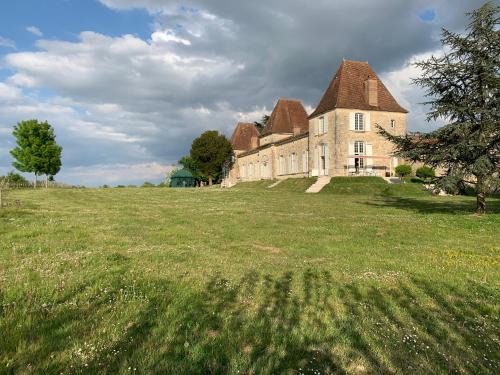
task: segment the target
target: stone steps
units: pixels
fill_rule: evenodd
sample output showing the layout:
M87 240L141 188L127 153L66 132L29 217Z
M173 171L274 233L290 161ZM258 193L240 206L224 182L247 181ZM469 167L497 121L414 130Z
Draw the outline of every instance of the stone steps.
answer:
M279 184L283 181L284 181L284 179L280 179L282 180L279 180L268 186L268 188L273 188Z
M320 192L323 188L325 186L329 183L330 183L332 177L330 176L322 176L318 178L318 179L315 183L306 190L306 193L316 193Z
M382 178L390 184L400 184L402 182L400 178L394 177L384 177Z

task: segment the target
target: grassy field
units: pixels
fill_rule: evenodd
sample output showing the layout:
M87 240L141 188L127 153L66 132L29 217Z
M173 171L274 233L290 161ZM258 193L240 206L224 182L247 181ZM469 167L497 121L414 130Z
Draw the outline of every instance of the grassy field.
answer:
M243 184L231 189L175 190L165 188L11 191L7 199L21 201L21 207L0 210L0 373L129 373L202 374L213 373L250 374L498 374L500 370L500 200L489 199L490 214L481 218L473 215L474 199L467 197L431 197L415 184L391 186L368 180L336 179L319 194L302 193L314 180L288 181L268 190L267 183Z

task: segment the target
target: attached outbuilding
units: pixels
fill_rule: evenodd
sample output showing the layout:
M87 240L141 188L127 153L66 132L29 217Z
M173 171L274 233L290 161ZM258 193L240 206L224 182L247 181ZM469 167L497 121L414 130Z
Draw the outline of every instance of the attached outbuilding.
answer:
M172 174L170 183L170 187L175 188L188 188L195 187L196 181L191 171L187 169L182 169L177 171Z

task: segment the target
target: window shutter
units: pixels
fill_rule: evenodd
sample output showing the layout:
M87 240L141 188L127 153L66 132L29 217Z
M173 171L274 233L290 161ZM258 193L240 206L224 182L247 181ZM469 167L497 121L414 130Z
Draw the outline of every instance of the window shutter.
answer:
M349 130L355 131L355 113L353 112L352 111L349 115Z
M328 131L328 116L326 113L324 116L324 133L327 133Z
M371 172L373 168L373 159L371 158L366 158L367 162L366 167L367 171ZM372 144L366 144L366 155L369 156L373 156L373 148Z
M371 122L370 113L367 113L365 116L365 131L371 131Z
M318 176L318 150L317 146L315 146L313 152L313 165L312 176Z
M326 144L325 147L325 168L324 175L329 175L329 158L330 160L329 149L328 144Z
M355 172L355 162L354 158L350 157L348 159L348 172ZM351 156L354 154L354 142L350 142L349 145L348 155Z
M348 172L351 173L355 172L355 159L353 158L348 158Z

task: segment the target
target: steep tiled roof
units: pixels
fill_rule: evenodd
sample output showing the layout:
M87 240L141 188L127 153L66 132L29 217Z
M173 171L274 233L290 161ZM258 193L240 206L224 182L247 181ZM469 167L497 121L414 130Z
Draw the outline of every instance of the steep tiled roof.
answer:
M257 148L246 151L239 154L239 157L241 157L256 153L267 148L274 146L278 146L293 142L295 141L309 136L309 132L308 131L297 135L293 135L275 142L266 144L258 147Z
M337 108L342 108L366 110L372 110L407 113L407 110L400 106L367 62L363 62L344 60L335 75L316 109L310 117L312 118ZM378 106L370 106L365 95L364 83L369 78L378 80Z
M232 146L233 150L250 150L252 147L252 137L259 137L259 133L257 129L254 124L248 123L238 123L234 131L230 141Z
M294 127L298 127L300 133L307 132L309 124L307 112L305 110L300 101L296 100L280 98L277 103L262 133L264 135L275 133L294 133Z

